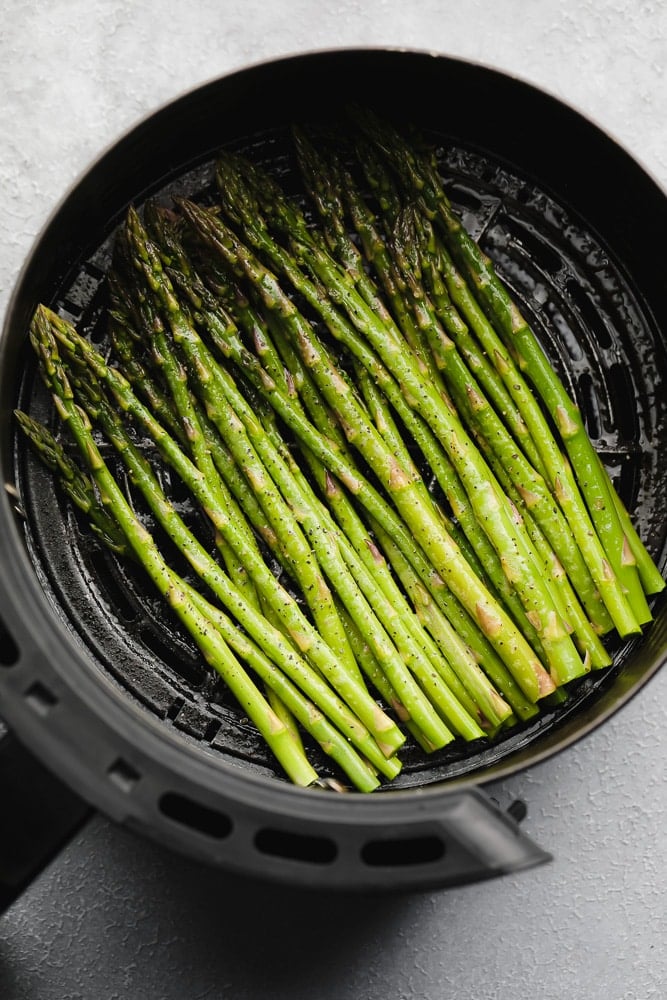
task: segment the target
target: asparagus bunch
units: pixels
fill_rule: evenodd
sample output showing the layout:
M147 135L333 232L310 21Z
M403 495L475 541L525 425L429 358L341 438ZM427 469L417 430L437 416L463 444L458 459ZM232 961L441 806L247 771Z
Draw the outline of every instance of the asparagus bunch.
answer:
M471 238L453 211L433 162L410 148L397 131L364 110L356 113L356 120L430 220L434 221L471 294L458 299L469 320L525 420L554 492L570 523L621 636L636 632L652 618L645 596L661 591L665 583L623 510L623 506L598 459L577 408L544 353L536 337L494 269L494 265ZM559 435L562 448L551 431L546 417L550 415Z
M602 638L614 629L623 637L639 632L651 619L648 597L665 586L587 437L583 423L494 270L456 218L433 161L384 123L357 108L350 134L351 165L295 129L295 154L316 222L270 176L228 151L216 163L218 206L177 198L169 210L149 201L141 214L132 206L119 232L109 282L109 355L104 357L82 333L43 305L31 322L31 341L63 427L62 442L23 413L17 414L21 427L105 546L138 562L262 734L288 778L303 786L320 782L308 750L317 744L341 780L366 793L398 775L406 739L430 754L456 741L489 740L537 714L542 703L565 697L573 681L612 662ZM100 440L113 447L135 493L169 541L163 551L102 457ZM193 530L166 495L158 473L162 462L180 479L201 519ZM174 549L192 577L175 572L169 553ZM151 446L138 448L136 430Z

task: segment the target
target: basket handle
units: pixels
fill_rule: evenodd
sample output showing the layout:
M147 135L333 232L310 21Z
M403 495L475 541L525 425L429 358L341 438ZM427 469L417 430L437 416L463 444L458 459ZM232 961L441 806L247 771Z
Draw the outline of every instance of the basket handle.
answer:
M0 789L2 794L3 806L0 822L0 915L17 898L77 832L93 812L92 808L34 757L16 738L0 719Z

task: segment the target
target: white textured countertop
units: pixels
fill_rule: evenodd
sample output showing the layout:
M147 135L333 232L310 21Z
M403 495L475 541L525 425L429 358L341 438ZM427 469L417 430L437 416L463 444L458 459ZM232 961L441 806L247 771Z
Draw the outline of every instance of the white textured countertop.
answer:
M140 1000L214 998L425 1000L662 1000L667 991L665 782L667 677L664 671L611 721L564 754L509 780L497 790L502 802L519 796L529 804L525 830L555 857L549 865L496 881L402 900L335 902L324 912L286 891L262 893L235 880L210 879L98 818L0 920L0 996L5 1000ZM56 203L93 157L144 114L202 81L268 57L333 47L386 45L440 51L508 71L569 102L612 134L667 189L667 5L661 0L564 0L469 2L342 0L328 4L307 0L194 0L190 3L113 0L2 0L0 42L0 312L35 236ZM272 945L271 906L289 913L294 942L283 931Z

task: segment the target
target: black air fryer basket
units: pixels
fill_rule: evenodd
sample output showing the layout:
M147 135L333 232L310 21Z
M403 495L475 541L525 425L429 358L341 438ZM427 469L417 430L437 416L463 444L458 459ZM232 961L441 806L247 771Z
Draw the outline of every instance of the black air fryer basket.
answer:
M332 125L361 93L366 103L399 126L416 125L437 148L448 192L467 227L494 261L585 415L589 432L652 554L664 570L667 480L667 304L663 240L667 227L667 199L647 173L607 135L573 110L525 83L484 67L426 53L361 49L311 53L253 66L198 88L148 117L106 152L83 176L54 214L32 251L13 295L0 344L0 452L5 490L0 498L0 712L7 724L0 775L17 799L14 810L4 792L5 814L13 813L15 864L6 861L5 882L16 891L35 867L32 844L45 854L90 808L193 857L237 871L309 886L352 888L439 886L486 877L542 862L548 856L521 832L515 815L503 814L483 791L484 784L531 766L570 745L617 711L660 668L666 652L667 607L655 601L655 620L639 639L616 644L613 667L580 681L568 702L498 740L442 750L427 761L408 752L400 778L372 795L294 788L276 770L262 743L142 580L95 543L20 437L11 413L17 405L43 418L50 404L35 372L26 330L37 302L49 304L95 338L102 335L103 280L113 236L128 207L156 194L199 195L211 183L211 164L220 147L236 148L278 171L287 185L297 189L289 136L292 123ZM31 816L21 795L28 780Z

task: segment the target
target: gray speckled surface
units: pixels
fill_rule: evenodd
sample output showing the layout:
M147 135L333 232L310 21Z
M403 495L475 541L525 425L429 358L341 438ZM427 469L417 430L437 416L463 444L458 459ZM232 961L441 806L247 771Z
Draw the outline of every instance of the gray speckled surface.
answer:
M665 860L667 855L664 709L667 699L665 671L607 724L564 754L494 788L503 805L518 796L529 804L526 832L555 855L551 865L492 882L403 899L326 899L248 884L168 855L97 817L0 921L0 996L5 1000L157 1000L161 998L313 998L512 1000L529 996L544 1000L659 1000L667 991ZM301 50L364 44L427 48L469 58L516 74L569 101L612 133L667 187L667 77L667 7L659 0L449 2L382 0L337 3L210 0L134 4L126 0L2 0L0 135L0 310L39 228L63 193L93 156L145 113L191 86L246 63Z

